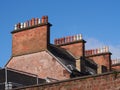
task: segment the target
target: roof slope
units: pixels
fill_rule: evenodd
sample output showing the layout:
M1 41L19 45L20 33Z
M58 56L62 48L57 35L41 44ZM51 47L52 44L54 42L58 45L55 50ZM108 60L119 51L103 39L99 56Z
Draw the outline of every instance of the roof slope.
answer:
M83 73L78 71L76 68L76 61L74 57L68 52L64 49L54 45L50 45L48 49L48 51L52 53L65 67L66 69L70 71L71 75L70 76L71 78L79 76L83 76L84 74Z
M88 72L90 74L96 74L97 72L97 65L93 60L89 59L86 59L85 57L85 64L86 72Z
M87 73L90 74L96 74L97 70L96 72L97 68L97 64L93 61L89 59L83 58L82 58L85 62L85 68L86 68L85 72L79 72L76 68L76 62L75 58L70 54L72 53L70 53L66 50L63 48L61 48L57 46L50 44L52 45L49 45L48 49L59 61L67 67L67 69L69 69L72 73L73 75L74 71L76 75L76 72L80 74L77 76L82 75L87 75Z
M62 62L65 66L69 65L73 65L75 68L76 63L75 60L76 59L72 56L64 49L54 45L50 45L48 49L52 54Z

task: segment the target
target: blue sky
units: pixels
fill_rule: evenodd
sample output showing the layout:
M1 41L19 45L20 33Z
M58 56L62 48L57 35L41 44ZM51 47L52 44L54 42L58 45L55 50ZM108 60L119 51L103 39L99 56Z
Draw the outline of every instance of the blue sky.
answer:
M18 23L19 22L23 22L30 19L34 17L40 17L40 18L44 15L48 15L49 17L49 22L53 24L51 28L51 43L53 42L54 38L59 38L65 36L77 34L81 33L82 34L84 39L87 41L86 46L87 49L103 47L105 45L110 46L110 49L113 54L113 58L120 58L120 37L119 39L120 31L120 0L1 0L0 3L0 43L1 41L0 50L0 67L3 67L10 58L11 56L11 48L12 36L10 33L14 28L14 24Z

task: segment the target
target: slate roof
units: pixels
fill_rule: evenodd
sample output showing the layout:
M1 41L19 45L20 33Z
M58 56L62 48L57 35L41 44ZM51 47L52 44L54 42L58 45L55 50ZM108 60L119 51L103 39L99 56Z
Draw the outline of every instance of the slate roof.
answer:
M81 76L89 74L96 74L97 70L96 72L97 68L97 65L94 61L83 58L81 59L84 59L85 63L86 72L79 72L76 68L76 60L74 56L73 58L73 54L72 56L68 51L63 48L58 47L60 46L52 45L53 44L49 45L48 49L61 63L65 65L67 69L69 69L72 73L73 75L73 73L77 75L77 76Z
M85 57L85 64L86 72L89 72L87 73L94 75L92 74L97 74L97 65L93 60L89 59L86 59Z
M52 54L60 60L63 64L67 66L67 65L71 65L75 66L76 62L75 63L75 58L69 54L66 50L57 46L51 44L48 49Z
M49 45L48 49L60 62L68 69L69 69L70 72L71 70L70 74L71 72L71 77L82 76L83 76L83 73L78 71L76 68L76 63L75 59L69 52L64 49L59 47L60 46L56 46L51 44L52 45Z

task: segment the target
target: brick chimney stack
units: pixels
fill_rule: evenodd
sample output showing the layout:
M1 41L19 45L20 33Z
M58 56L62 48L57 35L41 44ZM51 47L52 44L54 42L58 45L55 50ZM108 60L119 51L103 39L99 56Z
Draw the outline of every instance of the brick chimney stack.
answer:
M73 54L76 58L84 57L85 45L86 41L82 39L82 34L78 34L73 36L68 36L61 38L60 38L54 40L54 44L67 50Z
M10 32L12 33L12 56L16 56L26 54L28 54L41 51L47 49L48 44L49 46L50 40L50 28L51 24L48 21L48 16L43 16L41 19L37 18L32 18L32 19L28 21L23 23L19 23L15 25L14 31Z
M112 53L109 51L109 47L108 46L104 46L104 47L90 50L86 50L85 53L85 57L91 59L97 64L98 64L98 69L100 74L100 71L102 74L101 70L102 72L101 68L102 70L102 67L106 67L107 69L107 71L111 71L111 57Z

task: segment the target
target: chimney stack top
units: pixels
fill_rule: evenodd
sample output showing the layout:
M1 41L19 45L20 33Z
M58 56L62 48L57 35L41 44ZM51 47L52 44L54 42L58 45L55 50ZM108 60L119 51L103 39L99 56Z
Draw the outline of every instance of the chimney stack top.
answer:
M83 40L82 35L83 34L76 34L78 35L68 36L60 38L54 40L54 44L57 45L61 45L71 43L78 41Z
M27 22L15 24L14 29L15 30L23 29L26 28L34 26L41 24L47 24L48 22L48 16L42 16L41 20L40 18L32 18L31 20L25 21Z

